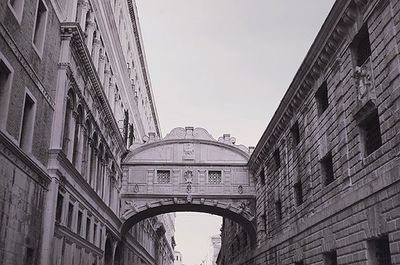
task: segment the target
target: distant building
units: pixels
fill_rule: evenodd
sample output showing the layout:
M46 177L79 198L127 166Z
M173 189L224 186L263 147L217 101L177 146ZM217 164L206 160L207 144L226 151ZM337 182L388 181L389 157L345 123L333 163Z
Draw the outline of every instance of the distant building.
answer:
M174 253L174 265L184 265L182 259L182 253L178 251L175 250Z

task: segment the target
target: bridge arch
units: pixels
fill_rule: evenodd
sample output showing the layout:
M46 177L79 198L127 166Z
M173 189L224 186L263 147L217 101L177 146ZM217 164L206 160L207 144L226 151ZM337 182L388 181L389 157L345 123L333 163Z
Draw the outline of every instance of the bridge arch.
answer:
M217 140L212 137L207 131L201 128L186 127L173 129L164 139L158 139L152 134L145 144L134 144L122 164L123 173L121 197L121 218L123 222L121 229L123 235L135 224L144 219L165 213L186 211L208 213L228 218L242 225L247 232L252 244L256 243L255 209L255 185L254 180L247 167L250 152L245 146L237 145L235 139L227 134Z

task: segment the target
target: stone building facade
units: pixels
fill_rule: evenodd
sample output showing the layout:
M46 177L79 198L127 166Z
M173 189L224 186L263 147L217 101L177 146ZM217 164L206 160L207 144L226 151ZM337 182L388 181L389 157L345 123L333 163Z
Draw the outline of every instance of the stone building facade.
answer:
M160 136L159 124L147 68L134 1L62 0L5 0L0 3L0 170L0 264L173 264L174 214L146 219L130 229L129 233L121 234L120 205L119 197L122 175L121 162L131 144L144 141L151 131Z
M400 57L399 53L400 37L400 2L396 0L345 0L336 2L293 80L275 114L270 122L249 161L249 168L257 180L257 245L254 250L247 251L239 227L225 219L222 231L222 247L217 264L377 264L400 264L400 194ZM240 251L246 251L251 256L239 255Z

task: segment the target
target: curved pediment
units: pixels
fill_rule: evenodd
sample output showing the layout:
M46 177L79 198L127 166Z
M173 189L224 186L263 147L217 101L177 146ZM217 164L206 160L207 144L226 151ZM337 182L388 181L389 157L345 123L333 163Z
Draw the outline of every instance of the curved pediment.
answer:
M234 138L227 134L216 140L204 129L200 128L187 127L185 128L175 128L161 140L151 136L145 144L136 144L131 147L130 152L125 159L123 163L173 163L228 164L247 164L249 157L249 151L244 145L236 145Z

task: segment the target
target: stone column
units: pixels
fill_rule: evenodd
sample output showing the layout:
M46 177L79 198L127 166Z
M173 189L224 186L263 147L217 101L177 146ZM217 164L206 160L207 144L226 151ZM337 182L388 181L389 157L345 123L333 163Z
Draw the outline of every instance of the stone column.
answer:
M94 14L93 12L89 12L89 15L87 19L86 34L86 45L90 53L92 52L93 40L94 32L96 24L95 25Z
M107 99L109 99L109 89L111 72L110 68L110 64L107 62L106 61L105 67L104 74L102 82L105 94L106 94Z
M76 0L70 0L67 2L69 3L65 5L66 11L66 22L80 22L78 21L77 20L77 9L78 1Z
M92 162L91 160L92 152L91 144L92 146L92 141L90 137L88 136L87 148L87 152L86 156L87 160L86 165L86 179L89 184L90 186L91 184L92 180L91 169L90 171Z
M44 209L43 216L43 231L41 243L40 255L40 259L38 264L43 265L51 265L50 256L51 256L53 239L55 226L55 220L58 192L60 176L55 172L50 172L51 181L48 187L45 197Z
M67 151L68 154L66 154L68 159L72 162L72 159L74 150L74 146L75 136L74 138L76 124L77 114L75 111L72 111L71 120L70 118L69 124L70 122L69 129L69 133L68 131L69 137L69 139Z
M91 187L96 191L97 172L97 166L99 161L98 160L98 151L95 146L93 150L94 154L94 161L89 162L94 164L92 168L93 168L93 172L90 172L92 177L91 178Z
M84 141L84 131L83 133L84 128L82 122L82 120L80 124L79 123L78 142L77 147L76 162L76 168L82 175L82 167L83 151L84 145L83 147Z
M93 63L96 69L97 70L98 70L99 60L101 44L101 40L99 31L97 30L96 29L94 36L92 47L92 53L91 51L92 59Z
M78 2L77 9L76 22L78 22L83 32L87 31L86 30L86 28L87 12L89 11L90 7L88 0L79 0Z
M104 47L101 47L100 51L98 67L98 73L100 81L102 85L104 84L105 66L105 52ZM105 89L104 87L103 85L103 89Z

